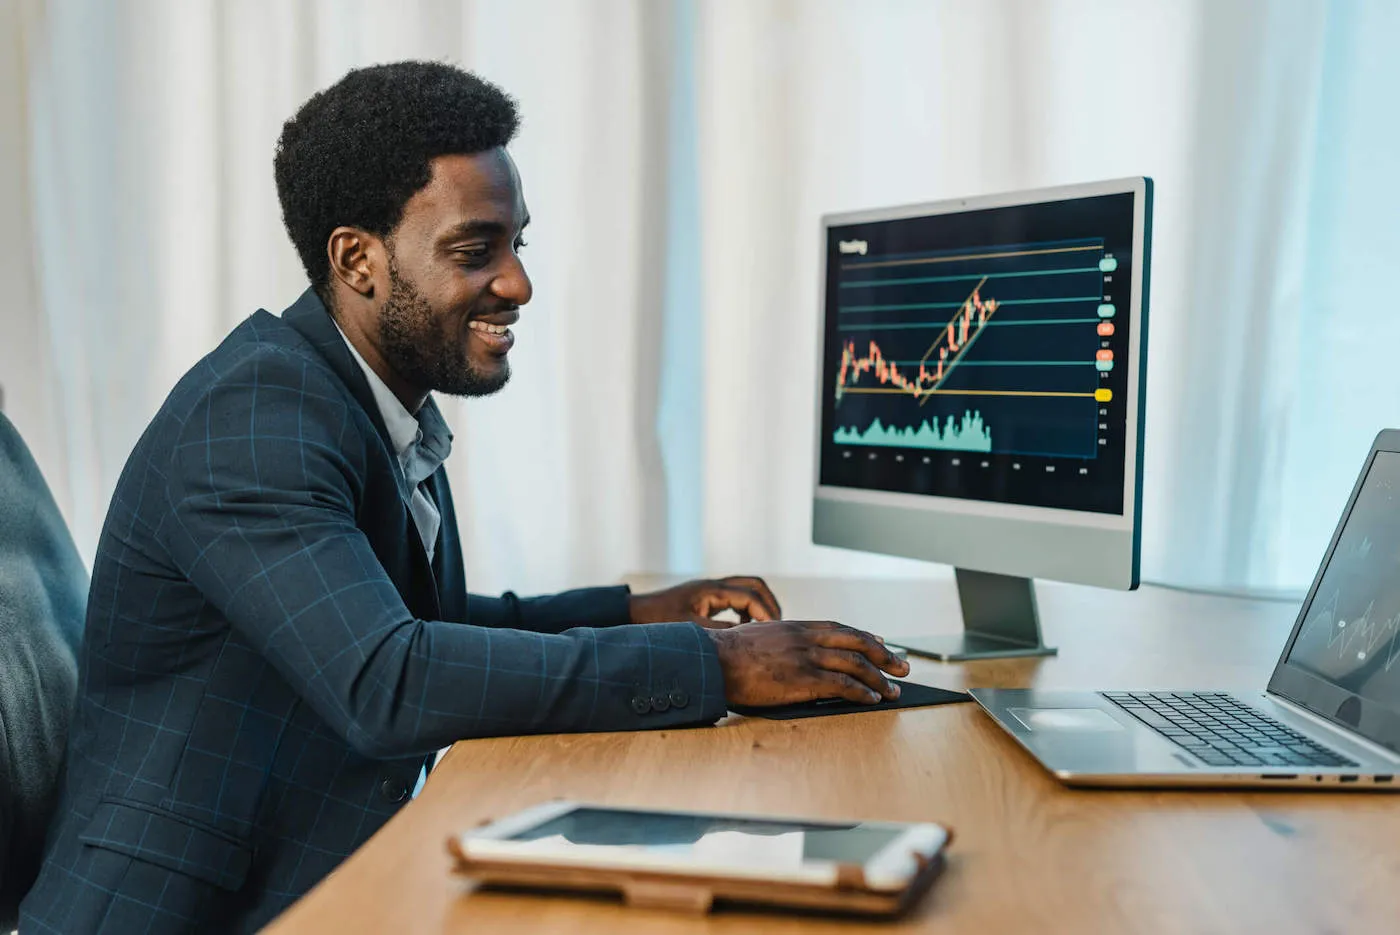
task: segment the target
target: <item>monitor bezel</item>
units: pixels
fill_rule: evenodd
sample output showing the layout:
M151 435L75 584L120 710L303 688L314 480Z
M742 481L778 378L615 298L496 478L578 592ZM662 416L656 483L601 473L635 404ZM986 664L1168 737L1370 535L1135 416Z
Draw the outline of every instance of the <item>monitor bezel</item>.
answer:
M1293 628L1280 654L1268 685L1268 691L1335 725L1400 754L1400 710L1390 709L1375 701L1369 701L1354 693L1288 662L1290 656L1363 487L1378 455L1382 452L1400 454L1400 430L1388 429L1380 432L1373 443L1295 620ZM1352 699L1358 702L1356 724L1345 721L1339 716L1342 705Z
M819 226L817 362L813 443L813 499L917 510L921 512L991 517L1016 521L1095 528L1130 534L1134 537L1133 586L1136 582L1136 554L1141 503L1142 427L1145 362L1143 351L1146 328L1145 302L1148 279L1151 180L1143 176L878 208L823 214ZM825 388L825 359L827 323L826 295L829 231L836 226L952 214L1000 208L1046 204L1116 194L1133 194L1134 202L1129 348L1123 513L1112 514L821 484L822 416Z

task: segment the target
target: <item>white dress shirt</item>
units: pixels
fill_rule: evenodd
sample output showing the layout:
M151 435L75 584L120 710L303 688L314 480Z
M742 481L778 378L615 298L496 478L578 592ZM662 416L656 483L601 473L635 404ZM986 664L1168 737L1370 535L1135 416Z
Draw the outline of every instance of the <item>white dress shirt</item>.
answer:
M365 375L404 475L412 491L409 509L430 562L434 558L441 517L436 505L422 485L445 460L449 453L453 436L435 407L422 405L416 414L409 411L363 358L341 329L342 338ZM422 789L429 769L425 765L410 795L415 798ZM445 752L445 748L434 756L433 763Z
M354 358L363 371L387 429L398 461L412 492L409 508L430 562L434 556L441 520L437 506L421 485L435 472L449 454L453 436L433 407L421 406L417 414L410 412L363 358L342 330L341 335Z

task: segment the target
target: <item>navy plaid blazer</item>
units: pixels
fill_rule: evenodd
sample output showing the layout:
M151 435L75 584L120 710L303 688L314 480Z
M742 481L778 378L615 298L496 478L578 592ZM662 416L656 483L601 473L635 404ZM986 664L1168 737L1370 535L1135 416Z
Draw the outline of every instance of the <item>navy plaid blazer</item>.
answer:
M443 519L434 560L430 563L407 508L410 495L367 383L321 301L309 290L279 318L259 310L180 381L134 449L117 486L97 551L80 661L79 686L59 821L50 831L42 872L21 906L21 933L162 933L254 930L312 887L402 807L428 753L462 738L546 732L609 731L711 723L725 713L723 678L712 642L694 623L627 626L626 588L592 589L533 599L468 596L448 479L441 470L428 481Z

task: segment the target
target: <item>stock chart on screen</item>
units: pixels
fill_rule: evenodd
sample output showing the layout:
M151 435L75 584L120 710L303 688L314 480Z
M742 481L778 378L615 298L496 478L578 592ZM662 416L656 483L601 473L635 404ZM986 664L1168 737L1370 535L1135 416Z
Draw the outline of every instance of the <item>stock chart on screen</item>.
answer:
M821 482L842 486L961 497L1111 513L1122 510L1134 196L1127 194L830 227L828 231Z

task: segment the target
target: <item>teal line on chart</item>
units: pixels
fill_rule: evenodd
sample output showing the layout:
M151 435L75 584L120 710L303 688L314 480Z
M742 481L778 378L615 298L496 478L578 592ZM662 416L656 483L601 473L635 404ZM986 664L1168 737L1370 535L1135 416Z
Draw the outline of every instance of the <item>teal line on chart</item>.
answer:
M944 308L961 308L966 302L952 302L950 303L932 303L848 306L839 307L839 313L917 310ZM1005 306L1086 302L1099 303L1102 299L1102 292L1098 295L1083 297L1043 298L1008 300L998 300L997 307Z
M978 330L979 335L982 328L993 327L1030 326L1039 325L1098 324L1101 319L1096 318L1062 319L1047 319L1023 321L1010 321L990 320L983 323ZM947 321L934 323L854 324L839 325L838 331L861 331L903 329L911 330L920 329L942 329L948 327Z
M840 283L840 288L851 288L863 286L879 286L967 281L976 281L1018 277L1069 274L1100 273L1099 266L1086 268L1074 268L985 274L987 275L966 275L939 277L926 277L882 280L878 279L847 281Z

